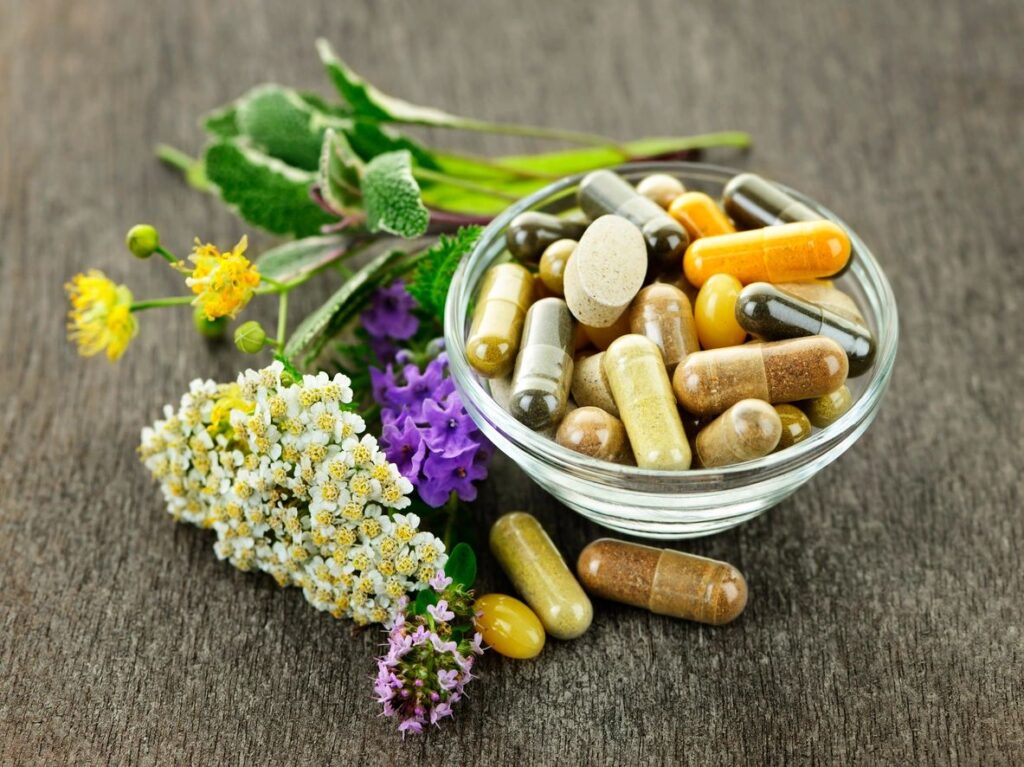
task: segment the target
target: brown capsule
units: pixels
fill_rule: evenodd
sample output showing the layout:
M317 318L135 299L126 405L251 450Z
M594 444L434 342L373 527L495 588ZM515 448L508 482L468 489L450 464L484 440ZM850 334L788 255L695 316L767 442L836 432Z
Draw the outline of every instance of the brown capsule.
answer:
M551 244L544 251L539 262L539 274L540 280L552 294L561 297L565 294L563 281L565 267L577 244L576 240L562 239Z
M782 450L805 440L811 433L812 426L805 413L793 404L780 404L774 406L781 422L782 432L776 451Z
M618 338L631 332L630 329L630 313L626 311L611 325L607 327L598 327L583 325L584 330L589 338L591 344L601 351L606 350L611 343Z
M722 348L693 353L677 366L673 379L673 388L680 405L696 415L711 415L719 413L743 399L761 399L774 404L818 397L836 390L845 383L848 371L847 355L836 342L821 336L810 336L802 338Z
M648 609L655 613L712 625L724 625L736 619L745 608L748 594L747 584L742 574L730 564L669 549L663 549L606 538L592 542L581 553L577 562L577 574L585 589L594 596Z
M852 394L847 386L842 386L836 390L825 395L803 402L799 403L810 421L815 427L824 428L831 425L849 410L853 403Z
M765 401L756 399L746 399L739 402L729 408L701 430L695 441L696 451L702 466L712 468L740 463L762 457L771 453L779 442L782 432L781 420L773 407Z
M580 355L575 362L571 387L572 398L580 408L591 406L599 408L618 418L619 412L614 402L604 368L604 351L589 355Z
M601 460L617 463L624 462L628 452L628 442L623 424L618 418L597 407L587 406L575 409L563 418L555 438L557 443L576 452Z
M656 344L661 352L667 371L670 376L678 363L689 354L700 349L691 305L689 300L683 292L672 285L656 283L640 290L629 309L629 332L645 336Z
M685 187L681 181L675 177L667 174L658 173L644 177L636 186L637 193L650 199L661 207L667 209L676 198L686 192Z

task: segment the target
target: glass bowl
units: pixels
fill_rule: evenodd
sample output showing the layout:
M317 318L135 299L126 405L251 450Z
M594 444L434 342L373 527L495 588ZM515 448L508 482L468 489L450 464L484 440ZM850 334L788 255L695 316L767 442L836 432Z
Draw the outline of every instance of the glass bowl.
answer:
M461 263L450 286L445 313L445 337L453 380L467 411L483 433L531 478L559 501L602 526L633 536L661 539L680 539L717 533L753 518L789 496L819 471L843 454L865 431L876 416L890 379L897 351L898 325L894 294L880 266L861 239L832 212L792 189L782 188L825 217L844 226L852 242L851 266L836 284L856 300L877 341L875 363L868 372L847 382L855 400L850 410L829 427L814 432L808 439L780 452L734 466L678 472L644 469L601 462L570 450L520 424L491 397L489 380L478 376L467 362L465 344L471 317L470 311L487 268L510 257L505 248L505 228L515 216L530 209L558 213L576 206L575 193L583 173L556 182L509 207L485 229L470 255ZM698 162L635 163L615 170L632 183L651 173L667 173L680 179L688 190L699 190L719 199L725 183L740 171Z

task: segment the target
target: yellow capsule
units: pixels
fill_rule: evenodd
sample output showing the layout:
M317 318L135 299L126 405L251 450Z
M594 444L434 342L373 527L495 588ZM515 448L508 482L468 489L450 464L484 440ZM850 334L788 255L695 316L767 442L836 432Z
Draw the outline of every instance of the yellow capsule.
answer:
M742 344L747 334L736 320L735 307L742 285L739 280L729 274L718 274L710 276L699 291L694 308L694 318L698 337L702 349L713 349Z
M512 512L499 517L490 530L490 549L516 589L535 612L548 633L559 639L573 639L583 634L591 624L593 612L591 603L555 546L535 517L525 512Z
M848 263L851 247L849 237L843 229L831 221L817 221L792 223L698 239L689 246L683 260L685 275L695 286L702 286L711 275L719 273L731 274L745 284L756 282L783 282L807 280L830 276L840 271Z
M812 428L809 418L799 408L791 404L781 404L774 406L782 425L782 434L775 450L779 451L798 443L810 436Z
M492 267L484 276L466 345L468 362L484 377L497 378L507 375L512 369L518 350L525 316L532 300L534 288L534 278L528 270L518 264L504 263Z
M562 239L551 244L544 251L540 259L538 273L541 283L554 295L558 297L564 296L564 286L563 282L565 266L575 249L577 244L576 240Z
M703 192L688 192L675 198L668 209L669 214L679 222L688 232L691 242L699 238L734 233L735 228L715 201Z
M484 643L500 654L513 659L528 659L536 657L544 647L546 637L544 629L538 617L527 605L515 598L504 594L491 593L482 596L475 600L474 607L476 628L482 636Z
M637 464L641 468L675 470L687 470L692 462L691 449L683 428L667 372L658 347L645 336L630 334L617 339L605 352L603 364L612 395L626 430Z

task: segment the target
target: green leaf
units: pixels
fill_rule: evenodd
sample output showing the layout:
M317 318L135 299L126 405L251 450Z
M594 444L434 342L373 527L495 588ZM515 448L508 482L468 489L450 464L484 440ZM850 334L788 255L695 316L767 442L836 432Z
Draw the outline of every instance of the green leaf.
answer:
M419 236L425 232L429 223L429 214L420 197L420 190L412 172L412 155L407 149L377 156L367 164L361 183L364 205L367 216L367 227L372 231L385 231L407 238Z
M427 606L432 606L437 604L439 599L438 594L431 588L426 588L418 592L415 602L413 604L413 611L415 615L427 615Z
M351 239L343 234L330 236L310 237L287 242L264 252L254 262L260 274L280 282L289 282L301 276L315 271L347 255Z
M241 134L237 121L237 106L233 103L209 113L203 117L201 123L203 128L214 137L224 139L234 138Z
M324 138L319 161L318 180L320 191L326 201L334 208L347 214L359 212L362 208L361 176L364 166L362 160L355 154L344 135L329 129Z
M237 124L241 132L267 154L295 167L307 170L316 170L319 163L321 145L327 128L340 122L347 123L323 114L314 109L295 92L277 85L270 84L256 87L238 101Z
M465 543L458 543L453 549L449 556L444 568L445 575L451 578L455 584L459 584L467 591L472 588L476 579L477 569L476 557L472 547Z
M441 235L437 242L424 254L407 286L408 290L423 310L439 319L443 318L444 307L451 280L461 260L471 250L483 229L477 226L460 227L454 236Z
M315 180L314 174L291 167L252 148L239 139L216 142L208 147L205 154L205 170L207 179L216 186L222 198L246 221L274 233L302 237L318 234L321 226L336 221L309 197L309 188Z
M350 126L345 129L345 133L352 147L363 160L368 161L383 153L404 149L410 150L416 165L431 169L437 168L438 164L430 150L405 136L397 133L378 123L361 120L352 120Z

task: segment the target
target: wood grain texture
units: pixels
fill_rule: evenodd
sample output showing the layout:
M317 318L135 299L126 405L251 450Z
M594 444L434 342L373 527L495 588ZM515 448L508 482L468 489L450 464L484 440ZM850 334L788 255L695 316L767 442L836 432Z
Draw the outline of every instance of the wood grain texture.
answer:
M1024 762L1023 449L1024 420L1022 123L1024 7L1020 2L669 2L349 2L259 3L0 0L0 403L0 762L7 764L526 764L1019 764ZM62 282L85 265L99 266L146 296L176 292L180 277L124 255L122 232L139 219L158 224L167 243L183 249L195 234L230 244L244 225L160 168L150 152L157 140L197 149L196 115L267 79L307 88L324 85L312 42L324 35L370 80L399 95L475 116L589 129L622 137L740 128L753 132L757 146L745 164L814 195L847 218L883 260L899 300L902 338L895 380L876 425L847 455L774 511L736 530L682 548L736 563L750 581L751 604L736 625L714 630L601 603L592 630L577 642L552 642L534 663L487 658L457 721L424 739L402 739L374 715L369 682L377 634L356 635L263 578L241 574L214 560L209 535L171 523L134 453L139 429L196 376L228 378L246 361L231 348L206 347L195 338L187 311L143 316L141 335L119 367L78 359L64 340ZM531 487L514 466L500 459L475 508L483 529L502 509L532 508L570 557L602 532ZM519 150L540 146L512 139L439 137L466 149ZM333 287L323 283L302 292L298 308L310 308ZM485 588L509 588L488 558L482 573Z

